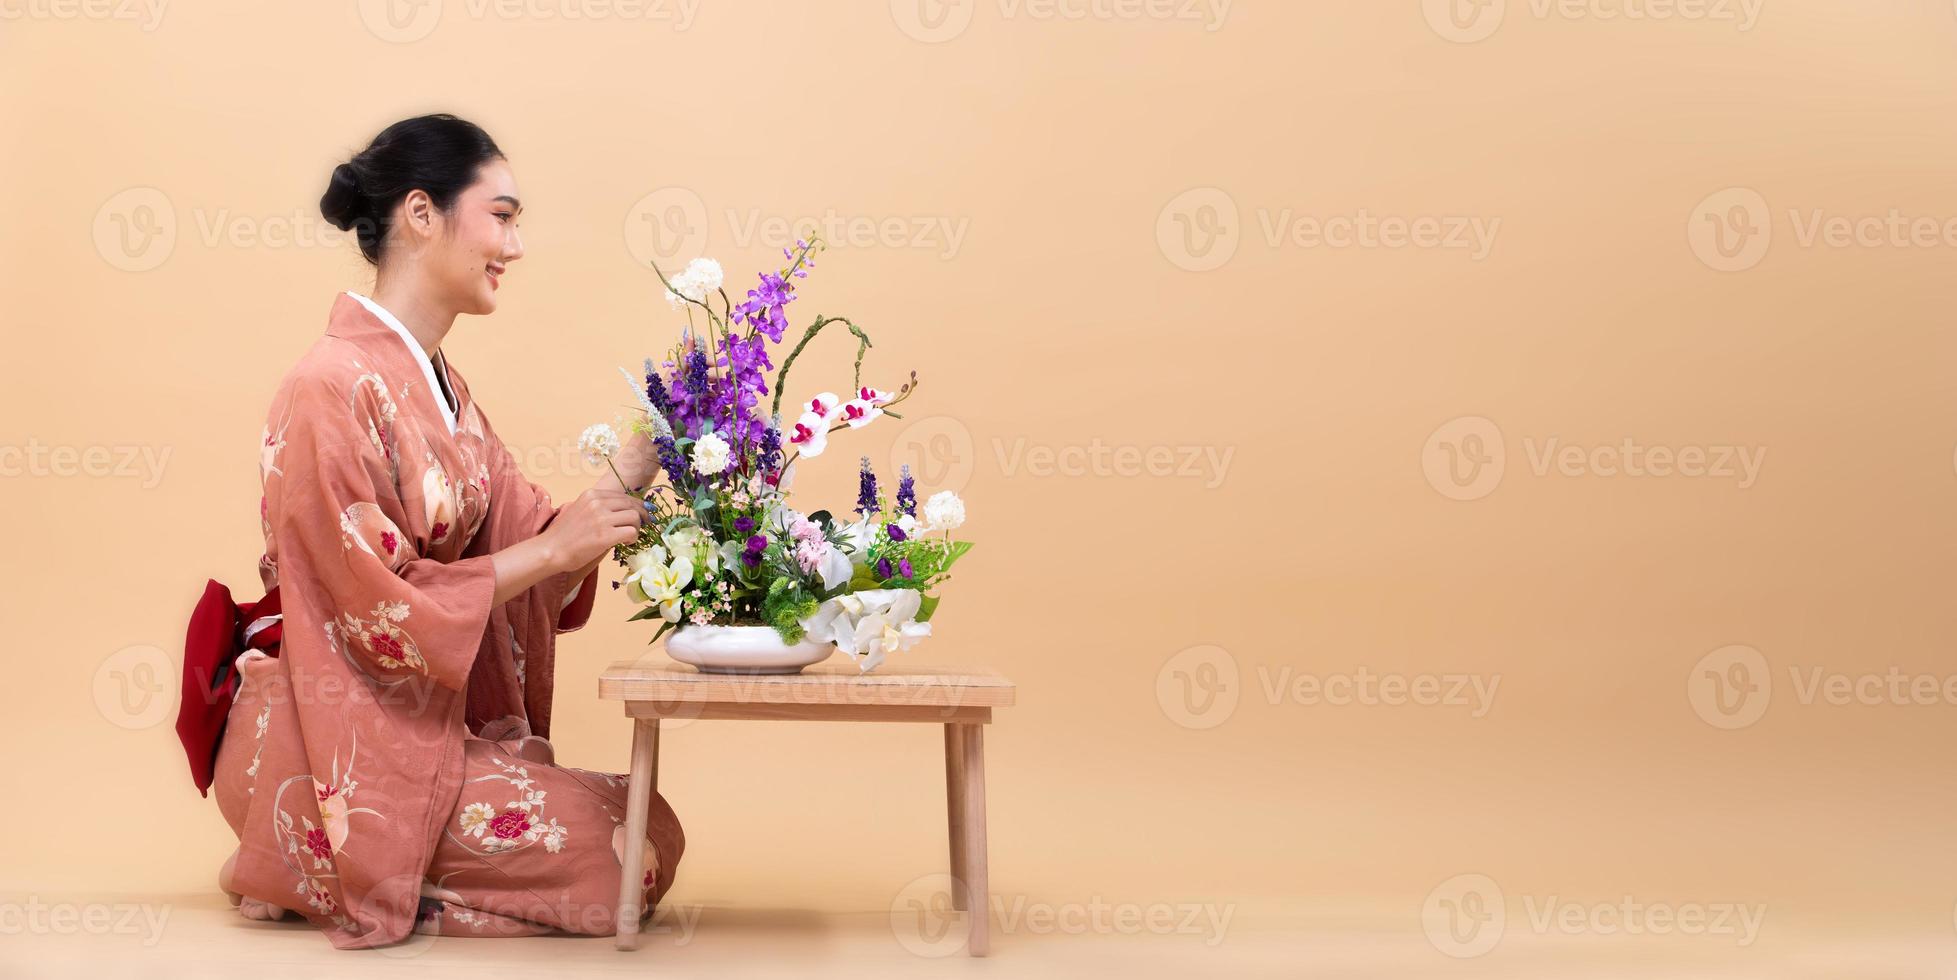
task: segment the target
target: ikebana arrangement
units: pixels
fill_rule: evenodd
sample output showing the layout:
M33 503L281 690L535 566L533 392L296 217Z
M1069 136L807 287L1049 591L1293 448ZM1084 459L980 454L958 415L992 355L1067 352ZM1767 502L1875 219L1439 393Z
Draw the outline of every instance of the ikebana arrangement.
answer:
M622 369L637 401L627 426L652 438L665 478L640 491L648 516L636 541L615 549L613 557L626 571L619 586L641 607L631 620L661 620L652 642L672 630L667 653L706 672L793 673L841 648L864 673L929 636L939 586L972 543L950 536L965 521L964 502L951 490L938 491L920 504L910 467L904 466L889 498L866 456L862 457L854 517L846 520L823 508L805 514L787 503L797 464L828 451L830 439L887 417L918 389L916 371L895 392L862 384L863 357L872 345L869 336L848 318L817 315L769 380L771 345L780 345L789 324L784 309L798 298L795 281L806 279L824 243L812 238L783 251L786 266L763 274L741 303L728 298L719 262L699 257L671 278L654 264L670 305L688 316L679 340L660 362L647 357L640 377ZM858 340L849 398L824 390L805 400L785 426L780 404L791 366L812 340L831 324L841 324ZM579 442L588 459L609 461L621 445L615 427L603 423L588 428Z

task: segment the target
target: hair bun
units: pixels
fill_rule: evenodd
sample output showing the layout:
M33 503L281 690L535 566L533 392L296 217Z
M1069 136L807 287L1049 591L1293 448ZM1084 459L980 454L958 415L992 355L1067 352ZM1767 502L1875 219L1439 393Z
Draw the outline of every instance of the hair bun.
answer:
M343 231L351 228L360 219L364 204L357 173L350 163L342 163L333 170L327 190L319 201L322 215L330 224Z

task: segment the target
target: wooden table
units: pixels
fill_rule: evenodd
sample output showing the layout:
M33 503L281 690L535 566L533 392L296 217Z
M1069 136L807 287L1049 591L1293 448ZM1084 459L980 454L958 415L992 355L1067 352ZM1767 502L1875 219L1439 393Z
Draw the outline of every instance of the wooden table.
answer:
M848 661L813 666L796 675L710 675L655 655L637 660L615 662L600 675L599 698L623 701L626 716L634 720L626 840L644 840L649 799L657 784L660 719L773 720L931 723L943 725L953 908L969 912L968 954L983 957L990 947L983 733L994 708L1014 705L1016 689L1010 681L990 671L886 665L863 675ZM642 911L643 847L626 846L616 929L617 948L636 949Z

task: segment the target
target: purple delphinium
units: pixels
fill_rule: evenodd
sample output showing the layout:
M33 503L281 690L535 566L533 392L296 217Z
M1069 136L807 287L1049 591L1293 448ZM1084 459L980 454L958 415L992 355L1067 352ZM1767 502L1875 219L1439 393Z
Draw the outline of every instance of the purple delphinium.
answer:
M859 490L856 511L860 514L867 515L877 510L877 489L876 478L872 470L869 457L865 454L861 459Z
M915 517L916 505L914 486L914 482L908 463L901 466L901 476L895 504L898 514Z
M744 323L773 342L779 343L788 324L784 312L785 306L797 298L791 285L779 275L771 273L761 273L759 286L747 292L748 299L733 310L732 316L738 322Z
M766 343L759 335L746 338L731 336L722 339L722 352L716 363L718 367L731 368L735 382L731 390L721 378L714 395L713 413L718 425L727 430L734 442L750 442L759 440L765 426L757 411L761 395L767 394L766 371L774 367L768 356Z
M705 352L696 345L686 356L671 393L675 404L672 416L677 431L688 437L699 438L705 422L713 417L712 384L710 369Z
M669 419L673 416L673 403L668 383L656 370L650 358L646 358L645 365L646 394L648 402L665 417Z

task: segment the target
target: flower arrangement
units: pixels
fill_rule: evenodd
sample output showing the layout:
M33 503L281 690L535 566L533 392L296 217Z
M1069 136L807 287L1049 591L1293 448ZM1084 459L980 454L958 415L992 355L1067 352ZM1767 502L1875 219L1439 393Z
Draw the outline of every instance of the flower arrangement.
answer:
M770 626L787 645L807 638L835 644L866 672L925 638L940 597L932 593L971 545L950 536L965 521L964 503L953 491L938 491L920 505L910 467L902 468L893 498L887 496L867 456L862 457L853 518L845 520L822 508L805 514L787 503L798 462L824 454L829 438L899 414L894 409L918 390L916 372L894 392L862 384L863 356L872 345L868 334L845 317L816 316L770 381L771 346L780 344L789 325L784 308L799 298L795 282L806 278L824 244L816 238L784 250L785 267L763 274L741 303L728 298L719 263L701 257L670 278L654 264L672 307L688 315L680 340L659 363L646 359L641 377L625 371L637 403L628 427L649 437L657 449L665 480L636 491L649 514L637 540L613 551L626 573L615 585L641 606L631 620L662 620L653 642L669 630L708 625ZM839 323L858 339L850 398L824 390L805 401L786 426L781 411L782 390L795 359L821 331ZM610 459L620 448L616 431L603 423L588 429L580 442L588 457Z

